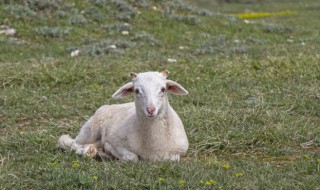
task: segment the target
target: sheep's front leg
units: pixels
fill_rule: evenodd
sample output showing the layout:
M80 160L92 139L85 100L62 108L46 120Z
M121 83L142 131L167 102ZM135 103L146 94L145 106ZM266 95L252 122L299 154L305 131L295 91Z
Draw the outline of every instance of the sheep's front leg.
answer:
M91 158L96 156L97 152L96 146L93 144L87 144L85 145L80 145L81 148L76 150L76 153L82 155L86 157L91 157Z
M114 156L120 160L125 161L130 161L137 162L139 160L138 156L134 153L121 146L115 147L108 143L107 144L106 142L104 147L106 152L109 152Z
M170 154L169 160L174 161L178 161L179 163L180 159L180 155L178 154L172 154L171 156Z
M76 153L87 157L93 157L96 155L97 151L96 146L93 144L87 144L83 145L76 143L77 142L68 135L63 135L59 138L58 142L58 146L62 148L67 149L69 148L76 151Z

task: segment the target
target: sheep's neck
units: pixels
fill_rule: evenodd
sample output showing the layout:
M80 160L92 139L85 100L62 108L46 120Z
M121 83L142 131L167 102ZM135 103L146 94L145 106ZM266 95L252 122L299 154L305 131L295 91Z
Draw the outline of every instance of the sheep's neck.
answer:
M148 120L150 119L140 121L138 126L140 131L141 137L140 137L142 145L142 149L148 151L146 152L158 151L162 148L164 148L168 142L170 138L170 133L171 135L169 124L168 125L170 115L167 111L162 117L158 117L152 120Z
M154 133L160 132L158 131L161 130L165 130L165 129L168 125L168 121L170 116L171 116L170 112L172 108L171 107L168 101L167 99L162 106L162 108L156 117L157 118L143 118L143 119L140 117L146 117L143 115L138 116L137 125L140 129L144 131L144 133L149 133L148 136Z

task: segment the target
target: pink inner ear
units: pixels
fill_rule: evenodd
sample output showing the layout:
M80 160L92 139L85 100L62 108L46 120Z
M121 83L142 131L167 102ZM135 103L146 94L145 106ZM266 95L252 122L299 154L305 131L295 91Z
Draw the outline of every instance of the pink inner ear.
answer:
M176 95L187 95L188 93L188 91L187 91L181 86L177 83L173 81L169 80L166 80L167 90L168 93L172 93Z
M132 88L128 88L128 89L123 90L122 95L124 96L128 96L132 91L133 93L133 89Z
M176 93L177 94L181 92L179 88L175 86L168 86L168 89L167 90L173 93Z

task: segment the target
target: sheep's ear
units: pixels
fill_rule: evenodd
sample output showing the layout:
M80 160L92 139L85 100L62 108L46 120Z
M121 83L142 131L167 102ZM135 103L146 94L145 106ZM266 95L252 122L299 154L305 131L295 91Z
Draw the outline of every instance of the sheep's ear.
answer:
M130 82L126 84L116 91L112 96L112 98L118 99L126 97L130 95L133 91L133 82Z
M175 82L170 80L166 80L167 92L177 95L187 95L188 93L189 92L185 89L179 84Z

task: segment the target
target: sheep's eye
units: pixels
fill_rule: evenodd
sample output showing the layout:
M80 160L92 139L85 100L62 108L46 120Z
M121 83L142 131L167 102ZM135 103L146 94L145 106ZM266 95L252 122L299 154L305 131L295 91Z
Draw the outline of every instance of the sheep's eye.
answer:
M140 93L139 89L135 89L135 91L133 91L137 94L141 94Z
M161 88L161 92L164 93L166 89L165 88Z

